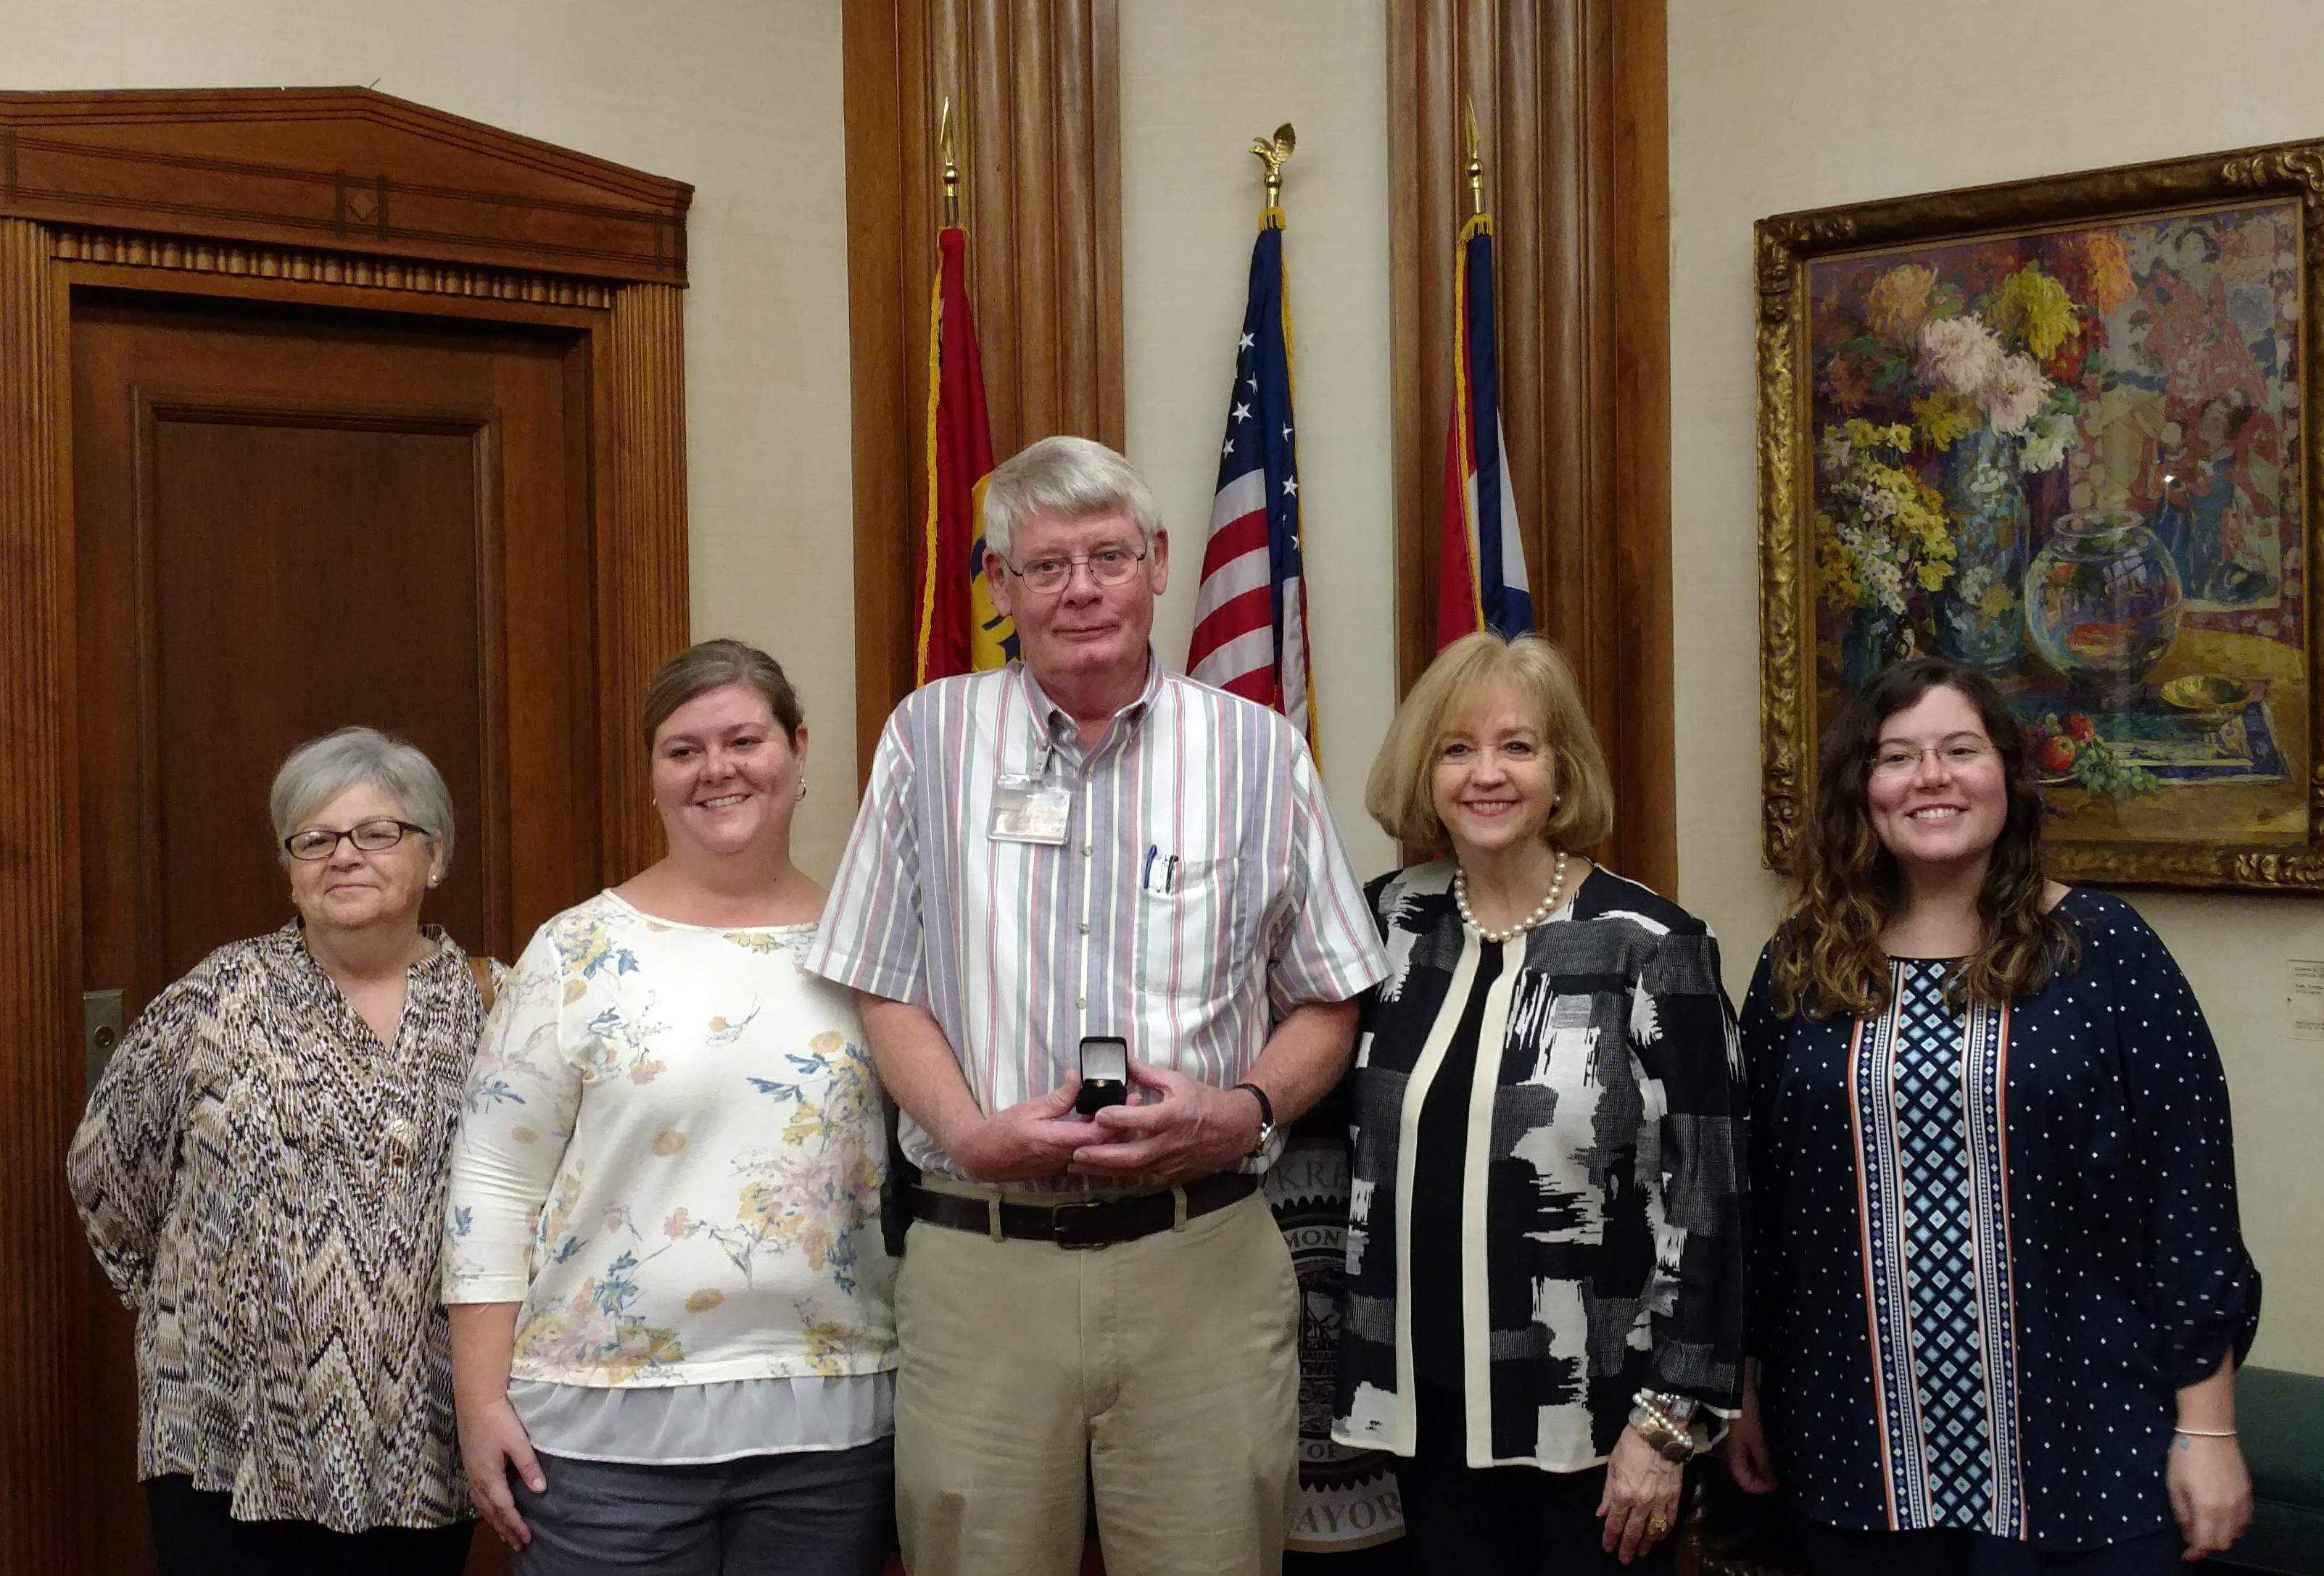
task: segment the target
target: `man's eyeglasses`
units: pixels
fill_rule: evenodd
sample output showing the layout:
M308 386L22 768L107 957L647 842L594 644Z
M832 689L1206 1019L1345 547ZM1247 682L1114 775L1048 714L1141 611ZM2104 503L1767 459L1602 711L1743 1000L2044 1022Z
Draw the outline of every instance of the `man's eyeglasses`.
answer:
M1118 586L1131 580L1147 555L1146 550L1116 546L1102 548L1088 554L1068 557L1038 558L1020 567L1001 559L1009 572L1024 581L1030 591L1046 596L1059 594L1068 585L1075 567L1085 567L1092 583L1100 587Z
M359 852L378 853L396 847L408 833L431 838L434 834L426 828L404 821L390 818L368 819L346 831L337 831L318 826L302 829L283 840L282 846L291 858L309 862L330 858L342 839L349 840Z
M1968 770L1998 753L1996 747L1985 740L1960 738L1921 749L1889 744L1877 749L1872 757L1871 769L1875 775L1895 779L1915 774L1924 758L1933 755L1950 771Z

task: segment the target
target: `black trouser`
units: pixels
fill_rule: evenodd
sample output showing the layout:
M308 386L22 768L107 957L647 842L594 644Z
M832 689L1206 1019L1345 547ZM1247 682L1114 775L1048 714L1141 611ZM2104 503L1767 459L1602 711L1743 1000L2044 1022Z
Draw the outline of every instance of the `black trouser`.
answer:
M2183 1545L2176 1531L2167 1531L2096 1549L2044 1553L2027 1544L1960 1528L1892 1532L1835 1528L1802 1518L1796 1525L1803 1549L1818 1576L2159 1576L2186 1569L2181 1561Z
M1628 1566L1602 1548L1604 1524L1596 1514L1605 1486L1605 1467L1558 1473L1526 1466L1472 1468L1466 1463L1465 1438L1457 1391L1432 1405L1433 1386L1418 1387L1416 1455L1396 1462L1406 1526L1405 1549L1413 1576L1554 1576L1598 1571L1661 1576L1674 1568L1676 1528Z
M230 1516L231 1494L196 1489L188 1475L172 1474L147 1479L145 1487L158 1567L161 1576L461 1576L475 1523L466 1521L439 1528L379 1527L355 1534L338 1533L305 1521L236 1521Z

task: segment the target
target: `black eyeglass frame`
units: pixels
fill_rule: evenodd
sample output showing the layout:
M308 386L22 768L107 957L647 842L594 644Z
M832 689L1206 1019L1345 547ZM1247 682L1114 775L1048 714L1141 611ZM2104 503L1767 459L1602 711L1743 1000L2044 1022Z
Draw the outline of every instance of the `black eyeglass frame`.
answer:
M371 817L347 829L336 832L330 843L315 853L301 853L293 846L300 838L315 833L328 832L333 829L320 826L303 828L282 840L281 846L287 856L305 862L322 862L334 856L341 841L352 842L359 853L383 853L400 845L407 834L414 834L431 839L437 835L428 828L394 817ZM398 829L396 838L375 848L367 848L355 840L358 831L381 825L391 825Z

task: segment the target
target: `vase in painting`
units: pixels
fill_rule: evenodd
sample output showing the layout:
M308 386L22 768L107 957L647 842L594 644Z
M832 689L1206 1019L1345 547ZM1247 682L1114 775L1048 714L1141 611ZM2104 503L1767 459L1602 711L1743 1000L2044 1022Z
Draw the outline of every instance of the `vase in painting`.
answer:
M2182 581L2171 552L2136 516L2114 507L2080 511L2061 518L2026 570L2024 585L2025 630L2036 654L2064 677L2089 706L2115 713L2133 709L2144 699L2145 677L2168 652L2178 635L2183 598Z
M1841 632L1840 660L1845 694L1852 696L1868 686L1892 661L1907 653L1901 619L1884 606L1860 605L1852 611Z
M1951 577L1937 596L1934 612L1938 649L1944 656L1989 673L2015 671L2022 664L2025 630L2017 592L2027 535L2029 505L2016 471L2016 445L1981 426L1956 441L1944 456L1938 480L1956 553Z

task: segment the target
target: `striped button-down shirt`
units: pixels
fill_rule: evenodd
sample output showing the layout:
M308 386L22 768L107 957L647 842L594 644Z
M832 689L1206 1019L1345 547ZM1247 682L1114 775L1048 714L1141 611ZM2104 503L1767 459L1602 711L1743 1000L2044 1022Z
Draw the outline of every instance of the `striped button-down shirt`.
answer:
M1150 657L1147 687L1092 749L1021 666L938 682L907 696L889 719L808 969L872 995L928 1007L950 1042L972 1094L987 1114L1056 1088L1074 1071L1083 1036L1121 1036L1135 1057L1222 1088L1246 1076L1276 1018L1299 1004L1351 1000L1384 976L1385 960L1305 744L1280 714L1162 669ZM1067 793L1065 840L1056 845L1010 841L990 835L997 778L1035 779ZM901 1128L906 1156L933 1175L959 1178L959 1168L907 1114Z

